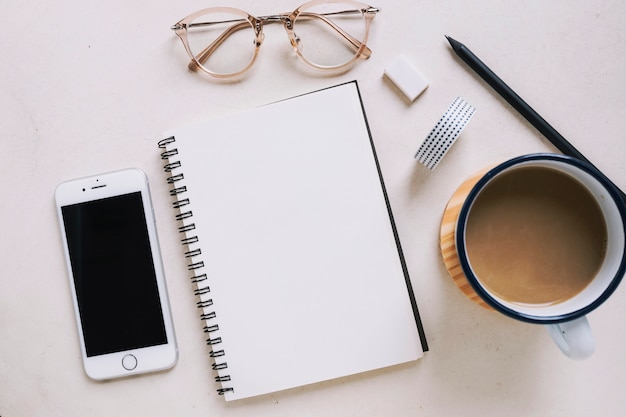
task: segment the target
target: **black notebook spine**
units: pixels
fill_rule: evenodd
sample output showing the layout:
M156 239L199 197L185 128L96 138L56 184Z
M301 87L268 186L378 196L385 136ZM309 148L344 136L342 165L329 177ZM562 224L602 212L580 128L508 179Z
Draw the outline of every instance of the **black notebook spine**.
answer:
M164 171L169 174L166 180L171 187L168 194L176 199L172 203L173 208L176 212L175 218L179 224L178 231L182 234L181 243L186 249L184 255L187 261L187 268L191 273L190 280L195 285L194 294L198 300L196 304L201 311L200 318L204 325L203 331L207 334L206 344L211 348L210 356L213 360L212 369L216 371L222 371L215 377L215 381L220 383L221 388L217 389L218 394L223 395L228 392L234 392L234 388L230 386L231 378L227 371L228 367L225 350L221 349L222 337L215 334L219 332L218 317L213 308L213 301L206 273L204 271L204 261L202 255L202 251L198 246L201 242L199 237L195 232L196 227L193 221L193 213L188 206L192 203L187 195L188 190L184 183L184 168L180 160L177 160L178 150L175 146L176 139L172 136L158 141L158 147L163 150L160 157L166 162L164 166Z

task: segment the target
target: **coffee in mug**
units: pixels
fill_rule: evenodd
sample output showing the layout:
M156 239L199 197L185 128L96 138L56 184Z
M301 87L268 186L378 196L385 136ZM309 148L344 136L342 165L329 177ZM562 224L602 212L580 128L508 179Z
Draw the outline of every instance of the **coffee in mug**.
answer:
M471 298L508 316L528 322L549 325L549 332L559 347L570 357L581 358L589 356L593 350L594 342L585 315L603 303L619 284L626 270L626 206L615 186L594 167L577 159L555 154L532 154L512 159L494 167L464 183L451 200L442 221L441 249L447 268L457 284Z
M559 303L575 296L591 283L604 260L607 237L607 227L600 207L587 188L576 179L554 168L538 166L523 166L506 172L489 182L475 200L466 224L466 249L471 268L489 291L512 303L537 305Z

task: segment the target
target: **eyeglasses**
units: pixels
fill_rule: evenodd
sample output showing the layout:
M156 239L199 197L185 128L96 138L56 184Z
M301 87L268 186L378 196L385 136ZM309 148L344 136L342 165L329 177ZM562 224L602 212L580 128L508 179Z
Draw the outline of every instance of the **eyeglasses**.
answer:
M214 77L221 78L237 77L247 71L253 64L258 54L259 48L264 39L263 25L273 23L283 23L290 42L297 55L310 67L323 70L343 70L348 68L360 59L368 59L373 51L366 45L371 23L375 15L380 9L351 0L314 0L306 3L292 12L259 17L255 17L239 9L227 7L207 8L194 13L181 20L171 27L180 38L191 60L188 66L190 70L195 71L199 69Z

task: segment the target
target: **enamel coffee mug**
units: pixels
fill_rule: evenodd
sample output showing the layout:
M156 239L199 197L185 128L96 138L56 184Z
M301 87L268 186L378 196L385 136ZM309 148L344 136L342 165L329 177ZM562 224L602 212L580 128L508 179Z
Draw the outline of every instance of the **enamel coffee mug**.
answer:
M595 343L586 315L602 304L616 289L626 270L626 206L619 191L602 173L589 164L574 158L555 154L531 154L517 157L483 171L466 180L455 192L447 206L441 224L441 252L448 271L459 288L472 300L483 306L524 322L545 325L556 344L567 356L576 359L583 359L593 354Z

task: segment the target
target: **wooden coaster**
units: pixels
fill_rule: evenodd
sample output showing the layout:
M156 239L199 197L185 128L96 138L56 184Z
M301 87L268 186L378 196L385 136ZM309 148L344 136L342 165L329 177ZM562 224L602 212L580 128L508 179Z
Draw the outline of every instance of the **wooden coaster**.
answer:
M485 308L494 310L478 296L467 279L461 267L456 248L455 239L455 231L457 219L463 204L466 198L473 187L479 180L492 166L477 173L470 177L458 187L452 196L447 205L442 218L440 232L440 247L443 260L448 272L460 290L473 301Z

